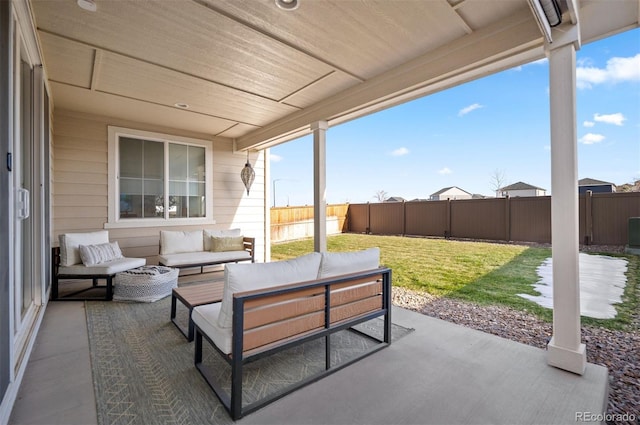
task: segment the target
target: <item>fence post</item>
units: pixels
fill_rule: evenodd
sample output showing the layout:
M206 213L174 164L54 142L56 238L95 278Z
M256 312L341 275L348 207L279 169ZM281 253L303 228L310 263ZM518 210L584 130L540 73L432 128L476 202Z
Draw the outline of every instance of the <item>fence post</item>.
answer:
M446 202L446 228L444 234L445 238L448 239L452 236L451 233L451 202L450 198L447 198Z
M511 241L511 228L510 217L511 203L510 196L508 195L506 196L505 197L505 228L506 240L507 242Z
M366 234L371 234L371 230L370 226L371 226L370 222L371 218L371 213L370 208L371 206L369 202L367 202L367 225L365 231Z
M402 201L403 207L403 228L402 235L405 236L406 236L406 201L404 200Z
M592 203L592 191L587 190L585 194L585 242L584 240L585 245L590 245L593 241L593 226Z

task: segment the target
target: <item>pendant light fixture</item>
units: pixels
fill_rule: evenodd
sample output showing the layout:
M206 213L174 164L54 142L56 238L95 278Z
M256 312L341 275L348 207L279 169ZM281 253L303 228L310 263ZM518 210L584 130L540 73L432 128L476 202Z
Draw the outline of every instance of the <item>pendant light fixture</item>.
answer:
M247 161L244 167L241 172L241 179L245 186L247 191L247 195L249 195L249 191L252 184L255 178L255 172L251 165L249 161L249 152L247 149Z

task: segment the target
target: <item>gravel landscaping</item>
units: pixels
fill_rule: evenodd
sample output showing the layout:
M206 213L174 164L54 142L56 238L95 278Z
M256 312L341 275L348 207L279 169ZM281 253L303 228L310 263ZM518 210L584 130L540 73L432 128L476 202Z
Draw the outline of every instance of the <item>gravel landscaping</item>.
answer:
M398 287L393 287L393 305L413 310L434 317L536 347L545 348L552 334L552 325L527 312L501 306L483 306L468 302L443 297L439 298ZM634 317L633 331L620 331L590 326L582 326L583 342L587 343L587 362L602 365L608 368L610 377L610 393L607 414L633 414L636 418L640 417L640 311Z

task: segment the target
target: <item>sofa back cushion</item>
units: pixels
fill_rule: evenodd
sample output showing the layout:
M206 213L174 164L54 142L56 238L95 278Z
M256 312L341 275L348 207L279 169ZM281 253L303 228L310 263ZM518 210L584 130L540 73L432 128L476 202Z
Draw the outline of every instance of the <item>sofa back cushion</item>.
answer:
M376 246L375 248L352 252L337 252L335 253L323 252L321 262L318 278L326 278L346 274L353 273L375 269L379 267L380 251Z
M172 254L190 252L199 252L204 251L203 234L203 230L198 230L194 231L160 231L160 255Z
M232 327L233 299L234 293L260 289L313 280L317 278L321 258L320 254L315 252L294 259L267 263L237 264L226 264L224 275L224 285L222 303L218 320L218 326L225 328Z
M207 229L204 230L204 251L212 251L212 244L211 237L235 237L242 236L241 230L239 227L234 229L223 229L219 230Z
M84 233L68 233L59 235L60 253L60 265L65 267L83 263L82 262L79 250L79 245L93 245L107 243L109 242L109 236L108 231L104 230L105 231L88 232Z

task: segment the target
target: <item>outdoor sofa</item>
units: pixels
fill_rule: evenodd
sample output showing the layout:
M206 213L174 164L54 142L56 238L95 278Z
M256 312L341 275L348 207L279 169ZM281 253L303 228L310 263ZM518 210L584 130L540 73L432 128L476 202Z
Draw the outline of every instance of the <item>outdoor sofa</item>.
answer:
M213 230L206 229L190 231L160 231L160 253L158 259L159 265L178 268L200 267L202 273L204 266L209 266L246 261L254 262L254 252L255 238L242 236L241 229L235 229Z
M198 306L193 309L192 317L195 327L195 364L231 416L235 420L303 386L340 369L390 344L391 322L391 269L379 267L379 248L374 248L363 251L340 253L313 253L290 260L267 263L245 264L226 264L222 302ZM299 382L244 406L242 400L243 366L247 363L324 336L327 349L324 370ZM384 317L382 339L370 337L376 344L354 359L332 366L330 356L331 335L378 317ZM218 380L219 373L203 362L203 340L211 345L230 365L231 383L230 394L224 390L225 383Z

